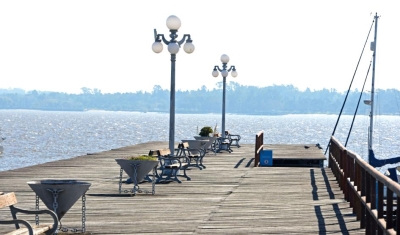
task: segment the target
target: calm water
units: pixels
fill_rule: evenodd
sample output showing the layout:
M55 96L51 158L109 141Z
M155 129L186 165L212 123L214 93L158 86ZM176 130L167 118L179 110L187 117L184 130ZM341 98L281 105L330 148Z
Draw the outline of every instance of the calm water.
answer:
M0 135L7 138L3 142L4 152L0 157L0 171L8 170L92 153L150 141L168 141L169 114L163 113L112 112L106 111L70 112L16 110L0 110ZM338 115L295 115L271 116L232 115L226 114L226 129L232 133L242 135L241 143L254 144L255 136L259 131L264 130L264 144L313 144L320 143L324 151L334 128ZM400 117L392 116L378 116L376 120L374 138L374 148L378 157L388 157L400 154L399 137ZM221 114L176 114L176 141L183 139L192 139L203 126L214 126L218 123L218 130L221 131ZM358 116L347 147L362 156L367 155L367 134L369 121L367 116ZM344 144L346 140L352 117L343 115L336 130L335 136Z

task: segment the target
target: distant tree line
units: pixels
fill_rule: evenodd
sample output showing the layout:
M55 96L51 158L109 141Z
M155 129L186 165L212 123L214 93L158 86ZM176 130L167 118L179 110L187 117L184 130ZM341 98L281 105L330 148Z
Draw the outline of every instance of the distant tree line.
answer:
M0 89L0 109L23 109L69 111L99 110L120 111L161 112L169 112L170 92L156 85L151 92L119 93L102 93L99 89L81 88L81 94L72 94L57 92L25 91L21 89ZM301 91L292 85L277 85L266 87L244 86L232 81L226 84L226 112L240 114L271 115L296 114L338 114L342 107L346 93L338 92L334 89L310 90ZM222 90L221 83L218 83L218 87L212 90L207 90L205 86L197 90L183 91L177 90L175 103L176 113L220 113L222 108ZM394 89L376 90L377 97L376 101L380 104L379 113L391 115L399 114L399 91ZM349 93L346 104L343 109L343 114L354 114L358 101L360 101L358 113L366 114L369 109L362 101L370 98L370 94L364 94L360 99L360 91L355 90Z

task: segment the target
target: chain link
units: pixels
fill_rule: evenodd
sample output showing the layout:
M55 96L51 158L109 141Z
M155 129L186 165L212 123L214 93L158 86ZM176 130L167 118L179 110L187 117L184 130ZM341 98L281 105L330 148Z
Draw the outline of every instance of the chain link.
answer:
M86 196L84 193L82 196L82 232L85 233L85 229L86 215L85 216L86 212Z
M123 170L124 169L120 168L120 173L119 188L119 192L121 195L122 185L122 178Z
M39 197L36 193L36 201L35 199L36 203L36 210L39 210ZM39 225L39 215L37 214L36 213L35 218L36 225Z
M155 188L157 172L157 166L153 168L152 173L152 189L151 191L147 190L144 190L140 188L137 176L140 165L140 163L134 163L130 164L133 170L133 177L131 177L131 178L133 182L133 188L130 190L122 190L122 180L123 168L120 168L120 174L119 189L119 193L131 193L134 195L136 195L138 193L143 193L150 194L150 192L153 196L155 193Z
M136 194L139 190L137 175L139 166L140 166L140 163L135 163L137 164L130 164L133 168L133 182L134 186L133 187L133 191L132 191L135 196Z
M53 211L57 214L58 203L57 200L58 196L60 192L65 191L62 189L46 189L52 193L54 201L53 202Z

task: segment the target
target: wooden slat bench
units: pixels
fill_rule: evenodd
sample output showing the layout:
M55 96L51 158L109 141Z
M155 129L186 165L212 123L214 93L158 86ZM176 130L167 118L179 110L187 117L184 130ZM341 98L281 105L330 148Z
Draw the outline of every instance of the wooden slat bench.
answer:
M156 181L158 183L168 181L175 181L181 184L181 180L178 179L178 177L184 177L188 180L192 179L186 174L186 170L189 166L190 160L187 156L178 155L176 156L172 156L170 150L171 149L160 149L162 150L157 150L158 157L159 159L160 165L159 169L161 172L157 174L158 178Z
M189 157L190 161L188 167L196 167L200 169L201 170L206 168L206 167L203 163L203 159L206 153L206 150L201 148L191 148L189 144L189 142L183 142L179 144L178 148L181 149L180 153L181 155Z
M232 134L228 131L225 131L226 136L229 138L231 143L230 144L239 148L240 148L239 142L241 138L241 136L239 135Z
M14 192L4 193L0 192L0 209L7 207L9 207L11 212L12 219L7 219L7 217L0 217L0 225L11 225L9 224L15 225L15 230L5 234L6 235L28 235L49 234L54 234L57 229L58 224L58 220L57 216L53 211L49 210L25 210L18 208L14 206L17 202L17 200ZM43 214L49 214L53 219L54 223L52 224L35 225L31 225L27 220L17 219L17 213L26 214L36 215ZM20 227L20 223L26 227L22 228Z

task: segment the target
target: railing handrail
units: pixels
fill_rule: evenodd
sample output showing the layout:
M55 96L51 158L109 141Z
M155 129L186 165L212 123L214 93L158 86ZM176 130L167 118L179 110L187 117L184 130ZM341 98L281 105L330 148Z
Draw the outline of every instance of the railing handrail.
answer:
M365 229L366 234L384 233L385 234L398 234L397 231L400 231L400 199L400 184L390 179L372 166L357 154L346 149L336 138L332 136L329 149L329 166L336 177L340 187L343 191L346 199L357 215L357 219L360 220L360 227ZM393 205L396 200L398 205ZM386 198L384 195L386 189ZM393 214L396 210L396 215ZM395 225L393 221L396 221Z
M388 177L383 174L379 171L377 170L368 163L361 157L356 153L350 150L347 150L336 138L332 136L331 141L334 141L342 150L346 150L349 157L353 158L359 165L369 173L376 179L387 187L391 189L396 195L400 195L400 184L396 182L395 182Z

